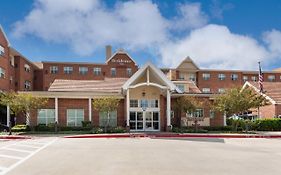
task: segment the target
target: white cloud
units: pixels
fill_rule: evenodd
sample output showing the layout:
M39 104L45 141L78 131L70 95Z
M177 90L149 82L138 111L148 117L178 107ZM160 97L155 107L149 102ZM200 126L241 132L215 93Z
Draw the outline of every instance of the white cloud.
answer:
M279 57L277 56L281 57L281 32L277 30L273 29L273 30L265 32L263 35L263 39L264 41L268 46L268 48L271 54L271 57Z
M129 49L139 49L146 48L165 41L167 34L167 27L168 23L165 18L162 17L156 4L155 4L150 1L142 1L138 0L119 3L112 9L108 9L104 4L97 0L93 1L94 0L62 0L58 1L50 0L38 0L35 5L34 8L23 20L16 23L15 26L14 35L18 37L29 34L34 35L46 41L61 43L67 43L74 49L76 53L83 55L88 55L94 52L97 47L101 47L109 43L123 45Z
M201 10L201 4L199 3L185 3L187 4L182 4L178 5L179 12L179 16L174 19L172 23L172 28L178 30L185 30L192 29L196 28L201 27L207 24L208 20L208 16Z
M270 56L266 48L262 46L254 39L250 37L231 33L227 27L219 25L215 25L211 24L201 28L193 30L189 35L182 39L176 42L172 42L166 45L161 48L160 52L162 59L164 65L169 66L177 66L186 56L190 56L197 63L202 67L209 68L220 68L225 69L229 68L234 69L256 69L257 61L259 60L268 58Z
M79 55L90 55L97 49L103 47L107 44L111 44L120 47L124 47L131 52L136 50L140 50L148 52L152 50L160 56L159 63L163 66L177 66L184 57L189 56L201 67L210 68L237 69L256 69L257 61L260 60L269 63L275 59L280 58L281 50L281 32L276 30L269 31L264 33L262 38L263 44L252 37L233 33L225 26L221 25L207 24L209 17L202 11L200 3L188 3L177 5L178 14L172 18L166 19L161 13L157 5L150 0L118 1L114 6L109 8L103 1L97 0L62 0L58 1L50 0L37 0L29 14L22 20L15 23L13 34L18 37L29 35L34 35L45 41L58 43L67 44ZM174 33L182 32L180 36L175 37Z

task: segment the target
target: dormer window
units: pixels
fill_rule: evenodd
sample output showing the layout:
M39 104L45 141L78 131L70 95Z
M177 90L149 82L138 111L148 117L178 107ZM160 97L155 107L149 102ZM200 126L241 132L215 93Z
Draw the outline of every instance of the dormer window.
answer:
M3 46L1 44L0 47L0 56L4 56L5 54L5 50Z
M30 72L30 66L27 64L24 65L24 69L26 72Z

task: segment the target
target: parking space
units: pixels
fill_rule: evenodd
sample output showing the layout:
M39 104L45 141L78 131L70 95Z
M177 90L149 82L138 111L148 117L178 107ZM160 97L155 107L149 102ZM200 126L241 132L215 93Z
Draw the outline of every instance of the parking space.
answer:
M40 139L32 141L25 141L15 145L11 148L18 148L23 145L34 146L38 146L37 150L48 143L48 146L44 149L20 164L7 173L7 175L46 175L65 174L78 175L82 174L109 175L113 174L118 175L128 174L133 175L156 174L166 175L170 174L179 175L186 174L199 175L235 175L239 174L256 175L277 175L281 174L281 152L280 147L281 143L281 139L214 139L202 138L182 139L163 138L159 139L147 138L127 138L95 139L91 138L77 139L71 139L61 138L52 143L52 139ZM7 164L14 164L14 162L6 162L0 166L7 167ZM23 149L28 151L31 149Z
M41 138L37 138L20 140L1 140L0 143L0 175L7 173L18 165L22 163L33 155L49 145L50 144L54 142L56 138L49 137L45 138Z

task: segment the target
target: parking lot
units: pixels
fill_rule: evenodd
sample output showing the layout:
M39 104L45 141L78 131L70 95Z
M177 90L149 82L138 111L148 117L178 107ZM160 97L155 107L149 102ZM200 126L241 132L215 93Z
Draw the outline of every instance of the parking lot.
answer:
M0 141L0 174L17 175L43 175L66 174L76 175L81 174L112 174L116 175L127 174L133 175L138 174L182 174L201 174L211 175L228 174L246 174L248 175L281 174L281 139L209 139L205 138L197 139L171 139L132 138L116 139L95 139L91 138L87 139L72 139L48 137L44 138L37 138L29 140L11 141Z

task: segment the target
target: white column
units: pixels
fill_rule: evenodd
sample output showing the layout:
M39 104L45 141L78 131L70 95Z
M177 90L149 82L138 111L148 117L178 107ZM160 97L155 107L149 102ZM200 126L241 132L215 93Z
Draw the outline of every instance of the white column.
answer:
M167 125L168 127L171 126L171 97L169 89L167 89Z
M89 107L89 121L92 121L92 100L93 99L89 98L89 103L88 101L89 105L88 103Z
M10 124L10 107L11 106L7 105L7 125L9 128Z
M226 112L224 112L223 119L223 126L227 126L226 121Z
M55 120L58 124L58 99L56 96L55 101Z
M130 105L129 94L129 88L127 89L126 102L126 106L127 116L126 125L129 126L129 114L130 116L129 109Z

